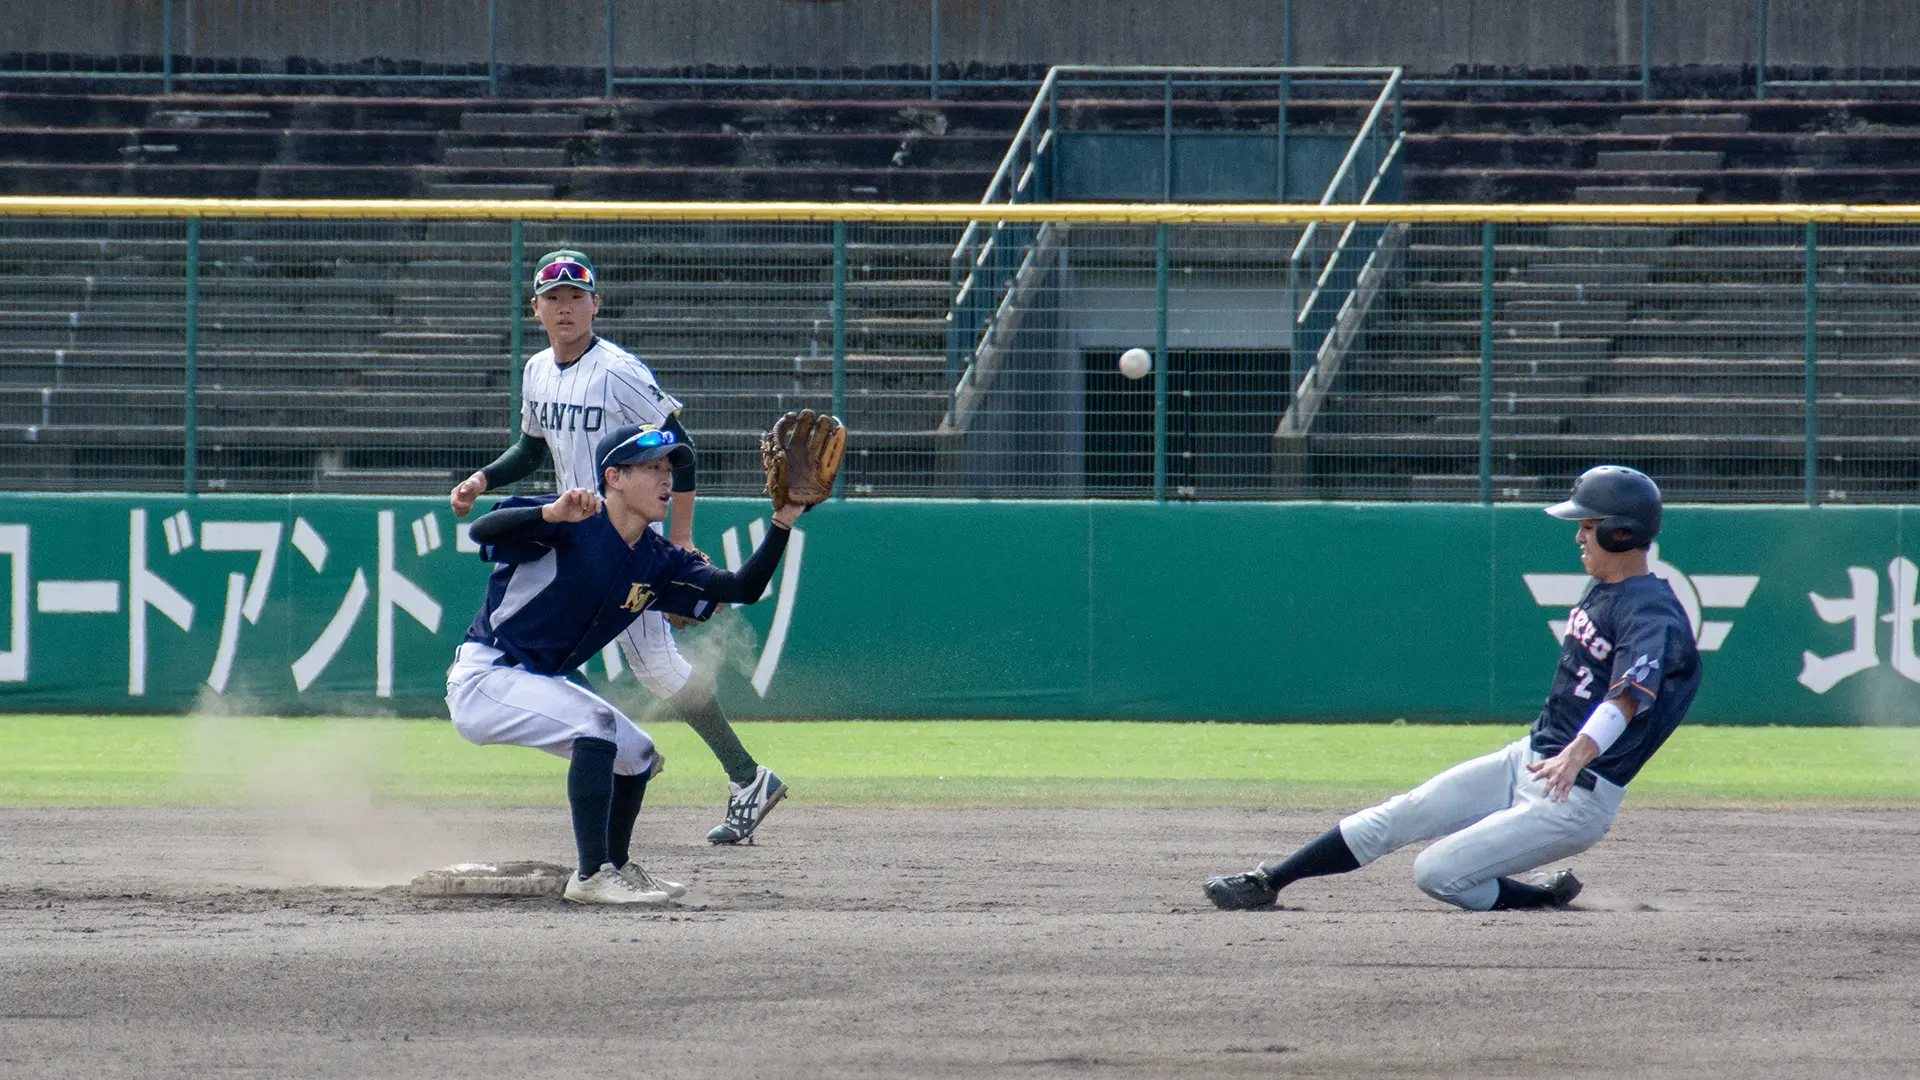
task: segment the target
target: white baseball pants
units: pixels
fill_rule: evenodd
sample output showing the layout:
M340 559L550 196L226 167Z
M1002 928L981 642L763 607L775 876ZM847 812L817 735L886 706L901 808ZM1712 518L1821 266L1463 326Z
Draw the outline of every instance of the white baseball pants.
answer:
M475 641L461 644L447 675L447 705L458 734L476 745L507 744L534 748L569 759L575 738L590 737L612 741L617 747L614 772L619 775L639 775L653 768L657 757L651 738L620 711L588 689L559 676L540 675L518 667L497 666L501 651Z
M693 666L679 654L670 624L662 613L647 609L617 639L619 648L636 677L653 695L662 700L670 699L684 687L691 677Z
M1525 737L1501 750L1452 767L1411 791L1344 818L1339 827L1346 844L1363 867L1404 845L1435 839L1414 861L1416 885L1433 898L1470 910L1490 910L1498 896L1497 878L1522 873L1588 849L1605 835L1618 813L1624 788L1597 777L1593 791L1575 786L1563 803L1546 799L1544 783L1528 772L1525 765L1542 760Z

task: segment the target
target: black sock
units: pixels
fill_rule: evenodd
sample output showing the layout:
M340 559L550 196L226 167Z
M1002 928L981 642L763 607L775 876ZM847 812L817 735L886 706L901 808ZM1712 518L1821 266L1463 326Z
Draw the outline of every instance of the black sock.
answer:
M583 880L598 872L601 866L609 860L609 827L614 788L613 769L618 747L612 741L590 737L575 738L572 749L567 786L580 867L579 875Z
M643 774L631 776L614 775L613 780L608 839L608 861L617 867L624 867L630 859L630 842L650 776Z
M1336 826L1274 866L1266 867L1268 878L1274 888L1280 889L1302 878L1345 873L1359 868L1359 863L1344 840L1339 828Z
M695 678L668 702L682 718L706 743L724 768L731 782L744 785L752 781L757 771L757 762L743 747L718 701L711 681Z
M1552 906L1554 902L1554 894L1550 889L1520 882L1512 878L1502 877L1497 879L1499 891L1492 910L1516 910Z

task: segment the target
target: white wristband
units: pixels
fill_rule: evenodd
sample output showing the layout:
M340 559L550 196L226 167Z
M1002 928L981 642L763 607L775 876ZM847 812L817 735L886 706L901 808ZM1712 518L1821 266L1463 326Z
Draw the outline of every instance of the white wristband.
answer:
M1612 700L1604 702L1595 709L1583 726L1578 734L1587 736L1603 755L1626 729L1628 720L1624 713Z

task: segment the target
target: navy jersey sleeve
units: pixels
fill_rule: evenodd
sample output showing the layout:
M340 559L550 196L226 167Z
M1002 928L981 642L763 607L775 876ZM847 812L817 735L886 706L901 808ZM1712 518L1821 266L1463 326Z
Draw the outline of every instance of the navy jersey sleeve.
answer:
M509 565L535 561L550 551L564 546L572 528L571 524L547 522L536 514L511 514L493 519L494 514L526 508L536 510L555 500L557 495L534 497L512 497L502 500L473 524L469 535L479 543L481 561ZM496 523L511 523L502 528Z
M1612 670L1606 698L1611 699L1626 696L1634 699L1640 712L1645 712L1653 705L1659 695L1663 680L1678 658L1676 634L1691 642L1691 627L1677 623L1664 612L1643 609L1632 617L1615 646Z
M652 607L665 613L703 618L712 612L714 605L706 596L706 589L717 569L709 562L694 552L664 544L669 550L665 565L655 582L656 599Z

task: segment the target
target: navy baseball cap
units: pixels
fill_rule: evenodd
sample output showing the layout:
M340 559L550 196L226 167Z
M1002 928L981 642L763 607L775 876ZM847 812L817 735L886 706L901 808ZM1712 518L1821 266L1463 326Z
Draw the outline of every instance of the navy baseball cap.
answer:
M678 440L675 434L652 425L625 425L606 434L597 443L595 453L597 475L604 489L604 470L611 466L644 463L666 457L676 469L692 464L694 457L692 448Z
M534 277L534 295L540 295L562 285L572 285L590 293L596 292L596 279L591 261L583 252L570 249L561 249L549 253L542 257L537 265Z

